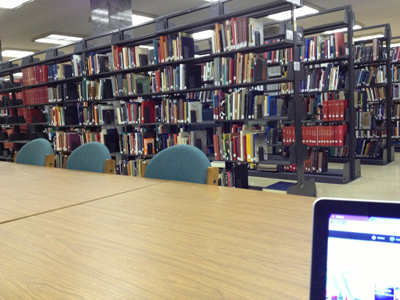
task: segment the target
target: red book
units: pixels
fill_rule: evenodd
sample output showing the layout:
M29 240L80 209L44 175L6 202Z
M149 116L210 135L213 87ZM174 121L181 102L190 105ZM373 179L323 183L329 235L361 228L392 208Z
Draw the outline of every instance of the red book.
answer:
M348 107L348 100L346 99L342 99L344 100L340 100L340 120L344 120L345 118L345 112Z
M214 151L215 160L218 161L220 160L220 155L219 142L219 138L217 134L215 135L213 135Z
M323 101L323 109L322 107L323 113L323 121L329 121L328 110L329 110L328 105L328 101Z
M341 57L346 55L345 50L344 33L342 32L336 32L335 34L334 32L335 46L335 57Z
M237 44L236 37L236 25L235 27L236 18L231 18L230 22L231 24L231 28L232 42L234 46L235 49L236 46L236 42ZM231 50L233 50L232 48Z
M160 71L158 70L156 70L155 73L156 86L156 90L157 92L161 92L161 84Z
M236 136L232 136L232 146L233 150L232 148L233 154L233 160L238 160L238 154L237 149L239 142L239 137L237 134Z
M143 101L141 107L142 105L142 111L141 109L142 115L141 124L148 123L155 123L155 102L150 100L151 101Z
M329 100L331 101L328 101L328 119L325 121L333 121L333 114L334 116L333 107L334 109L333 105L333 101Z
M339 121L340 119L340 100L335 100L334 102L335 110L334 108L335 115L334 119L335 121Z

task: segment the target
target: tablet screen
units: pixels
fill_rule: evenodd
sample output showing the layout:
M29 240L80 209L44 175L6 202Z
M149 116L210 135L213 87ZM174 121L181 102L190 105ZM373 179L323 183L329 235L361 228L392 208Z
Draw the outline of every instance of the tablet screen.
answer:
M326 287L326 299L345 300L400 300L400 219L369 216L363 216L340 214L329 214L327 256Z

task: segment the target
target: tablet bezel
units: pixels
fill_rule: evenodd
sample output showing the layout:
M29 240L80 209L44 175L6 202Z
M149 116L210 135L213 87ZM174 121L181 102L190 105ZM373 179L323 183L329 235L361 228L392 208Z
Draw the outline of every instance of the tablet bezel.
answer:
M329 218L331 214L341 214L363 216L369 216L395 218L400 218L400 202L392 201L357 200L328 198L319 198L314 202L313 217L313 227L312 250L311 273L310 296L310 300L321 299L325 299L326 293L326 265L327 259L328 233Z

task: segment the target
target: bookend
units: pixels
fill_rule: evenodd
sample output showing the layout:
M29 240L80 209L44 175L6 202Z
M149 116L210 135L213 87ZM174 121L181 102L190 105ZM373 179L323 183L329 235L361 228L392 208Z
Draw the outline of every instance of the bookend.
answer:
M115 174L115 160L111 159L107 159L109 160L106 160L105 164L104 173L111 174Z
M210 13L209 17L210 19L215 18L221 16L230 12L230 10L229 8L224 6L224 3L222 3L218 1L219 2L212 2L210 6Z
M295 184L287 189L287 194L291 194L295 195L312 197L316 197L317 195L316 187L314 178L312 178L308 180L305 180L296 184Z
M84 40L80 41L79 41L75 43L74 50L75 54L77 52L81 52L85 50L86 50L86 44Z
M207 174L207 180L206 184L210 185L214 185L217 186L218 184L218 182L219 168L215 167L208 167Z

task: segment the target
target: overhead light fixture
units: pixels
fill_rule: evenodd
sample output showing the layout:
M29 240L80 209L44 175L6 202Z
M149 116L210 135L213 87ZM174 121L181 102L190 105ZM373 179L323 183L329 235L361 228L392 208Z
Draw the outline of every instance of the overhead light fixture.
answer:
M65 45L69 44L82 40L82 37L60 34L46 34L46 35L38 37L33 38L32 41L41 43L54 44L61 45Z
M2 51L2 55L3 57L16 58L21 58L29 55L33 55L35 53L31 51L19 50L4 50Z
M211 2L218 2L220 0L206 0L204 1Z
M340 28L335 30L325 31L324 34L332 34L338 32L347 32L348 28L346 27L344 28ZM360 29L363 27L357 24L353 26L353 30Z
M193 34L193 36L194 40L198 40L207 39L212 37L213 30L206 30L204 31L198 32Z
M32 2L35 0L0 0L0 9L16 9L21 7L25 5L30 2Z
M17 72L19 73L14 73L13 75L14 79L18 78L22 78L23 75L22 72Z
M370 40L378 38L382 38L385 36L382 34L376 34L378 35L373 35L361 37L355 38L354 39L355 43L357 41Z
M393 44L389 45L392 47L400 47L400 43L395 43Z
M137 25L138 25L154 20L154 18L142 15L136 14L132 14L132 25L136 26Z
M318 13L320 11L318 10L313 8L306 5L300 8L296 8L294 11L295 16L298 17L314 14ZM285 11L280 13L269 15L266 18L272 19L278 21L282 21L287 20L291 18L291 11Z

